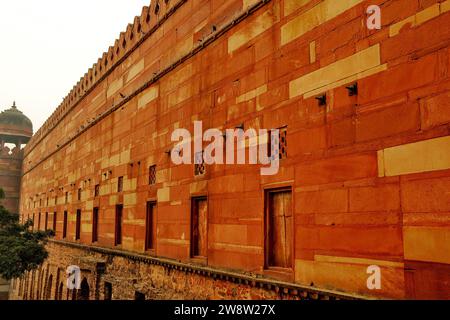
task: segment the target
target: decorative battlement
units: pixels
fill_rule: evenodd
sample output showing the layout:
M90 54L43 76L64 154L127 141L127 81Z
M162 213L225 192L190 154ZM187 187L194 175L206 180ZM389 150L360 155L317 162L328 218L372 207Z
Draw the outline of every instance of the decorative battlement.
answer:
M115 40L114 45L109 47L108 51L103 53L102 57L98 60L78 82L72 89L62 102L34 135L25 149L25 155L29 153L70 111L125 59L144 41L152 34L179 8L188 0L158 0L151 2L149 6L144 6L140 16L136 16L133 22L127 26L126 31L121 33L118 39Z

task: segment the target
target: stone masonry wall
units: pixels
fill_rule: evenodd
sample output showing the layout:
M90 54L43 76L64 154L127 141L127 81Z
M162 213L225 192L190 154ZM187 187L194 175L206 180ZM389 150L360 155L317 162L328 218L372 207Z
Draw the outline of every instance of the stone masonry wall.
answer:
M89 246L92 242L92 213L94 206L100 209L98 246L178 260L191 264L190 228L191 198L197 196L208 196L208 231L207 260L201 262L204 266L255 273L263 277L321 289L375 297L402 298L450 298L450 234L450 93L450 0L301 0L193 0L181 1L169 0L152 2L93 68L83 78L27 146L24 160L20 210L24 218L40 213L57 213L56 240L62 240L63 212L68 211L68 241ZM206 175L194 176L194 165L175 166L166 152L172 149L171 134L176 127L192 130L194 120L202 120L205 128L287 128L288 156L282 160L279 175L261 177L258 166L211 165L206 167ZM265 268L264 212L266 191L280 187L292 189L292 207L295 230L291 240L294 250L293 269L281 275ZM147 201L157 201L156 220L157 236L155 251L145 252L145 209ZM382 30L367 30L365 9L372 4L380 5L382 12ZM116 204L124 205L123 244L114 247L114 218ZM371 265L380 266L382 274L382 290L368 290L366 268ZM76 210L82 210L81 239L75 240ZM129 270L114 263L114 277L129 278ZM149 185L149 166L157 165L156 184ZM216 297L205 284L198 296ZM348 87L357 83L357 94L350 95ZM123 177L123 191L118 191L118 177ZM326 96L325 105L319 105L317 96ZM99 185L99 196L95 195L95 185ZM51 260L60 257L53 250ZM131 290L122 296L130 298Z

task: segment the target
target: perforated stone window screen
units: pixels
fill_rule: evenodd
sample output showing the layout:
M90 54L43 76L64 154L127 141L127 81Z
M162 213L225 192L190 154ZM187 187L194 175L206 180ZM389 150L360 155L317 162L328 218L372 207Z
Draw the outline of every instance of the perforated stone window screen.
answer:
M279 133L278 137L272 139L272 135L273 131L269 131L268 145L268 149L270 153L269 156L271 156L272 160L275 160L275 146L278 145L278 156L280 160L283 159L287 158L288 154L287 132L287 127L283 127L278 129Z
M153 185L156 184L156 165L153 165L149 167L149 185Z
M206 172L206 166L204 162L203 155L203 151L201 152L196 153L195 158L195 176L200 176L205 174Z

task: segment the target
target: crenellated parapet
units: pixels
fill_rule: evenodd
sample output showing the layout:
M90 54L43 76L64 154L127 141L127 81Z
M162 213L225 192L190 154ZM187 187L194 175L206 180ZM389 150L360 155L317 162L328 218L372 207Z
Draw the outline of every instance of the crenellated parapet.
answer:
M128 57L138 46L161 26L167 19L171 15L188 0L159 0L153 1L148 6L144 6L140 16L136 16L133 22L128 25L125 31L121 33L114 43L114 45L109 47L108 51L103 53L96 63L84 74L62 102L34 135L25 149L25 155L29 153L76 105Z

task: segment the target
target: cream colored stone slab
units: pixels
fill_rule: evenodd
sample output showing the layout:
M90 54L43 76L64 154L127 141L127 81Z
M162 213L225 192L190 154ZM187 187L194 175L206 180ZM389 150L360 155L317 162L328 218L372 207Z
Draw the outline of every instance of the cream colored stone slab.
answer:
M193 194L202 192L206 191L208 186L208 182L204 180L196 182L194 182L190 184L190 194Z
M393 176L417 173L441 170L445 170L450 168L450 136L443 137L427 140L409 144L388 148L384 150L384 158L385 176Z
M315 90L322 90L328 86L335 86L336 83L352 76L356 76L361 73L376 67L380 66L380 47L378 43L351 56L335 62L331 64L290 82L290 98L293 98Z
M144 107L151 102L159 97L159 90L158 86L152 86L139 95L138 102L138 108L140 109Z
M281 45L284 45L298 38L320 25L334 18L363 1L364 0L348 0L344 1L326 0L319 3L319 4L282 26L281 31Z
M404 245L405 259L418 261L450 264L450 228L444 227L404 227Z
M421 11L416 14L416 24L419 25L427 21L433 19L431 18L437 17L440 13L440 5L441 4L437 3Z
M94 210L93 209L93 201L86 201L86 205L85 209L88 211Z
M145 63L144 59L141 59L141 60L132 66L129 71L127 76L126 83L130 82L132 80L144 70Z
M259 16L251 22L247 24L245 28L243 28L235 33L229 37L228 42L228 54L233 52L267 30L272 27L275 21L272 12L269 10Z
M111 97L119 91L123 86L123 80L124 79L120 78L118 79L117 79L110 84L107 91L107 98L109 98Z
M316 61L316 42L314 41L310 43L310 63L315 63Z
M291 14L295 11L307 4L307 3L311 1L312 0L285 0L284 3L284 16L287 16Z
M119 163L121 165L129 163L131 158L131 150L126 150L122 152L121 151Z
M374 265L390 267L402 268L404 267L404 263L392 261L380 260L360 258L348 257L325 256L323 255L315 255L315 261L320 262L342 263L355 264L359 264L368 266L369 265Z
M157 195L158 202L169 202L170 200L170 189L171 188L168 187L159 189L158 188Z
M258 0L243 0L243 7L244 9L249 7L253 5L258 2L260 1Z
M136 193L133 193L129 194L125 194L123 200L125 206L133 206L137 204L137 195Z
M244 94L236 98L236 104L237 104L248 101L257 97L262 94L267 92L267 85L264 85L262 86Z
M446 12L450 11L450 0L448 0L446 1L441 3L440 10L441 14Z
M118 196L116 195L111 195L109 198L109 205L112 206L117 204L118 202Z

